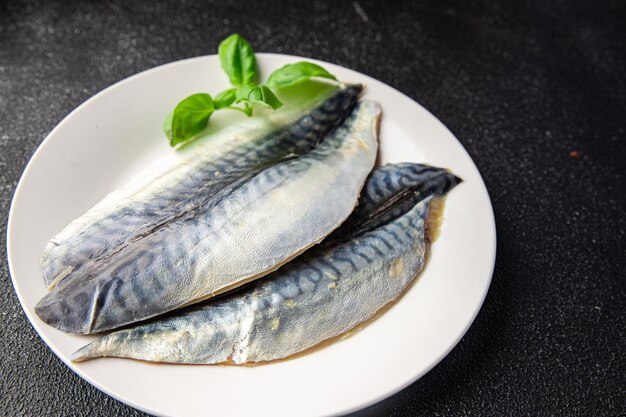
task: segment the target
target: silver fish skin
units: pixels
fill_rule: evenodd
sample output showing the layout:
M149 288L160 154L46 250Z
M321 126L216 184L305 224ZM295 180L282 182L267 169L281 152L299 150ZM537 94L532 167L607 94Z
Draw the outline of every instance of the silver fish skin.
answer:
M348 331L372 317L381 309L400 296L423 268L428 242L425 227L432 198L443 195L462 180L447 171L418 164L395 164L376 169L369 178L360 200L360 209L350 216L342 235L334 233L323 243L259 281L233 294L174 313L168 317L131 328L114 332L87 345L74 353L71 360L80 361L101 357L119 357L182 364L240 364L271 361L288 357ZM381 217L380 221L371 223L372 217Z
M342 223L352 213L364 183L374 164L377 153L377 127L381 109L375 101L360 101L349 117L314 149L300 157L273 165L236 187L216 205L161 228L110 256L90 279L63 281L37 304L36 312L45 322L64 331L87 334L109 330L156 316L229 290L268 273L320 241Z
M350 85L335 91L321 90L312 98L265 117L257 117L235 125L169 157L108 196L82 216L73 221L49 241L42 256L42 269L46 285L51 289L63 280L89 277L109 256L158 229L199 209L205 209L216 203L242 180L248 179L267 167L286 159L307 153L319 143L323 137L335 128L350 114L362 90L362 85Z

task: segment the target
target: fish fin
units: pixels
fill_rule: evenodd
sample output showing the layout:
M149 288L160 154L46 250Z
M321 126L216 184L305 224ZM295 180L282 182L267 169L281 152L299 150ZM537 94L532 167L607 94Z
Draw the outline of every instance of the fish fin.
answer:
M100 357L106 356L101 349L101 345L100 340L97 340L84 346L73 353L70 358L72 362L81 362Z

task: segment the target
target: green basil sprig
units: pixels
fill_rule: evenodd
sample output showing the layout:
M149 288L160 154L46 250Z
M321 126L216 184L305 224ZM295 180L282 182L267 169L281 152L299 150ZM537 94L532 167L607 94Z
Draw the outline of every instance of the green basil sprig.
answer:
M223 69L229 77L231 84L235 86L254 84L257 73L257 68L256 61L252 47L244 38L237 34L233 34L221 42L218 49L219 56L221 65Z
M258 106L266 107L274 110L280 108L282 104L272 89L278 89L291 87L304 82L313 77L318 77L336 81L336 77L331 74L319 65L304 61L286 65L270 74L266 84L256 84L258 73L256 61L252 47L244 38L237 34L233 34L220 43L218 50L221 66L229 78L230 82L233 87L225 90L212 97L206 93L194 94L182 100L166 118L163 125L165 135L169 138L171 147L190 140L200 133L208 124L211 116L215 111L225 109L241 111L248 116L252 116L254 108Z
M205 93L200 93L189 96L178 104L174 110L172 120L172 128L171 126L172 137L169 143L173 146L188 140L200 132L207 124L210 117L215 110L215 105L210 95Z
M292 64L288 64L272 73L268 79L267 85L273 88L281 88L290 87L301 83L313 77L319 77L333 80L337 80L335 76L331 74L322 67L313 63L303 61Z
M260 85L253 88L248 94L247 101L253 104L259 104L263 106L268 107L275 110L282 106L282 104L280 101L268 86L264 85Z
M236 98L236 94L237 88L231 88L226 90L225 90L215 96L214 101L215 110L219 109L226 108L234 102Z

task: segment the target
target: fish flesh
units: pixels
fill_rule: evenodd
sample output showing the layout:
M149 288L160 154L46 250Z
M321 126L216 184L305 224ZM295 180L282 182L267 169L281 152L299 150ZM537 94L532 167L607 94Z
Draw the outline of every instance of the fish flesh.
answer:
M63 280L37 304L36 311L41 319L52 326L71 333L91 334L112 329L156 316L189 304L209 298L267 274L320 241L346 220L355 207L361 189L376 160L378 125L381 109L378 103L365 100L359 102L345 121L312 150L304 155L275 164L244 180L239 180L219 202L196 210L169 223L112 254L94 270L89 279Z
M75 361L110 356L160 362L198 364L239 364L270 361L288 357L346 332L371 318L381 309L400 296L423 268L429 241L429 217L432 213L433 200L444 195L462 180L445 170L424 165L407 163L386 166L376 169L370 176L360 199L359 209L352 214L343 227L305 254L262 279L232 294L176 312L168 317L106 335L78 350L71 358Z
M78 350L71 358L75 361L110 356L174 363L214 364L219 363L238 364L269 361L288 357L345 332L374 316L376 312L399 297L423 267L429 238L427 224L433 198L441 196L461 181L447 170L416 164L395 164L376 169L370 177L360 199L359 207L338 231L329 236L326 241L268 276L233 294L177 312L166 318L109 334Z
M251 178L239 180L218 203L199 209L177 219L126 245L123 249L110 255L94 269L89 279L64 280L38 303L35 311L47 323L64 331L87 334L101 332L155 316L228 290L263 275L320 241L346 219L355 206L361 188L374 163L377 151L377 125L381 110L376 102L364 101L358 104L348 118L316 147L302 156L272 165Z
M72 222L48 242L42 257L42 269L46 285L51 289L63 280L90 277L110 256L159 229L193 215L193 211L204 210L216 204L235 187L264 169L279 162L308 152L349 115L362 91L362 85L349 85L335 90L321 88L311 98L287 107L266 117L256 117L237 124L170 156L106 197L86 213Z

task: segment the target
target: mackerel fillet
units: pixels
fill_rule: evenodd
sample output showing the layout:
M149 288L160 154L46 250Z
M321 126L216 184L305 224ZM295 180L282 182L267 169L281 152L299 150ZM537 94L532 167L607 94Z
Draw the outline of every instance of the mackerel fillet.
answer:
M46 285L51 289L63 280L91 278L112 255L157 230L194 215L215 205L236 187L262 170L283 160L307 153L350 114L362 89L361 85L352 85L334 91L322 90L316 92L311 99L304 99L268 116L248 119L201 140L172 154L106 197L86 213L72 222L48 242L42 257L42 268Z
M429 215L433 215L433 202L461 181L446 170L418 164L396 164L378 168L370 177L360 199L359 209L352 214L345 224L322 243L280 269L233 294L179 311L166 318L109 334L78 350L71 359L78 361L107 356L130 358L160 362L198 364L239 364L270 361L288 357L348 331L372 317L387 305L400 297L424 266L429 240Z
M199 207L126 244L123 249L110 254L86 277L62 281L37 304L36 312L47 323L62 330L74 333L90 334L112 329L156 316L189 304L209 298L267 274L320 241L340 225L354 209L361 189L374 164L378 148L377 135L380 106L373 101L361 101L354 108L348 118L308 153L271 165L255 175L237 180L219 201Z

